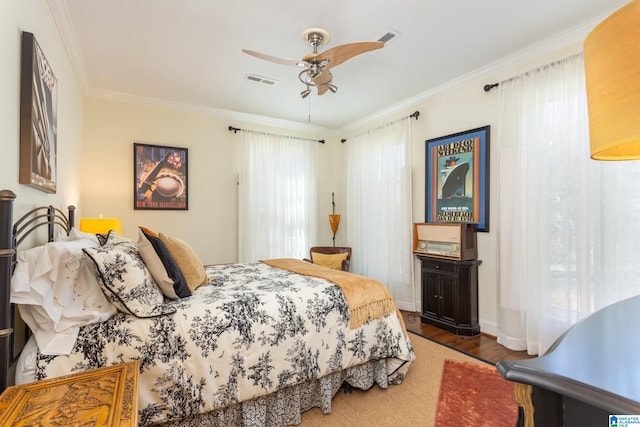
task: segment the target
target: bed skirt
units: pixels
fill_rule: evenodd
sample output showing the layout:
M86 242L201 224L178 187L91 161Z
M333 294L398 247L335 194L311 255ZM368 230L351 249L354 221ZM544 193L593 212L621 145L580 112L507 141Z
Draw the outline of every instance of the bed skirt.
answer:
M310 381L282 389L271 394L225 408L196 416L189 417L176 421L155 425L165 427L209 427L213 426L280 427L301 424L301 413L316 407L320 408L324 414L330 414L332 397L339 391L344 381L355 388L366 390L370 388L375 384L386 389L390 383L388 369L385 360L374 360L363 364ZM404 375L394 376L394 383L402 383ZM140 425L144 425L143 419Z

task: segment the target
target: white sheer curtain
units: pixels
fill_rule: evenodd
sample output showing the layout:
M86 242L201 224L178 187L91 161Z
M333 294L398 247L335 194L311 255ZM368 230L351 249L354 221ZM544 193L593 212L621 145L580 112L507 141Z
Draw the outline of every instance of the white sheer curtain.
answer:
M410 119L406 118L353 138L347 140L347 199L346 210L348 243L353 249L351 264L351 271L372 277L385 284L401 309L415 310L413 282L412 241Z
M499 296L498 341L511 349L526 350L531 354L543 354L566 329L589 314L611 303L640 293L640 247L637 243L640 229L640 162L599 162L590 159L583 60L581 53L500 83L501 112L498 143L499 229Z
M311 244L316 242L317 190L317 158L318 142L250 131L242 131L243 157L242 170L239 180L239 262L248 262L281 257L300 258L305 257Z

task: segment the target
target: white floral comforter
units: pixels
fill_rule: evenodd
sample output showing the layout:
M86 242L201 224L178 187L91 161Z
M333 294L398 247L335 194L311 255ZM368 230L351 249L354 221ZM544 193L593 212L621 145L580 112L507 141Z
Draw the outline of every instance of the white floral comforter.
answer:
M191 297L171 302L178 311L174 314L148 319L141 319L119 313L104 322L82 327L71 355L51 356L37 354L36 378L41 379L137 359L141 365L139 385L140 425L181 419L188 416L212 411L272 393L277 390L330 374L375 359L386 359L389 383L401 383L411 361L415 358L411 344L395 314L372 321L357 329L349 330L349 312L340 288L326 280L304 276L260 263L208 266L207 271L213 282L197 289Z

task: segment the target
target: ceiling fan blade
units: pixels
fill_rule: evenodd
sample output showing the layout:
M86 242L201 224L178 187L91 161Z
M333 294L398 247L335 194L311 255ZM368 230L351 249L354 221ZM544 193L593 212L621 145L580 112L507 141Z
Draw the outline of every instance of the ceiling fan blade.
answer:
M325 68L324 67L321 71L321 72L318 76L313 79L313 82L317 85L325 85L330 82L331 82L332 78L331 73Z
M327 84L331 82L332 78L331 73L326 69L328 68L323 68L320 75L313 80L314 84L317 85L318 91L317 90L318 95L323 95L328 89Z
M315 59L319 61L328 60L328 64L327 67L334 67L341 64L351 58L357 55L384 47L384 42L360 42L341 45L328 50L317 55Z
M306 65L304 62L292 59L283 58L275 57L270 55L264 54L250 50L242 49L243 52L255 57L271 62L279 64L296 66L301 67L305 67Z

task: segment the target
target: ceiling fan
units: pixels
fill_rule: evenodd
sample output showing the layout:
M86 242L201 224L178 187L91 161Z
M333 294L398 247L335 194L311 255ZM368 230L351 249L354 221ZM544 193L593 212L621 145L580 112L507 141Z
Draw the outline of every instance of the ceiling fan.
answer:
M304 56L301 60L282 58L272 56L246 49L241 51L258 58L280 64L296 66L304 69L298 75L299 79L307 88L301 92L302 98L306 98L310 93L312 87L316 87L318 95L323 95L328 90L334 93L339 89L332 83L332 75L330 69L339 65L357 55L384 47L384 43L380 41L372 42L359 42L340 45L320 53L317 48L327 43L330 38L329 32L321 28L309 28L302 32L302 39L312 46L313 52Z

